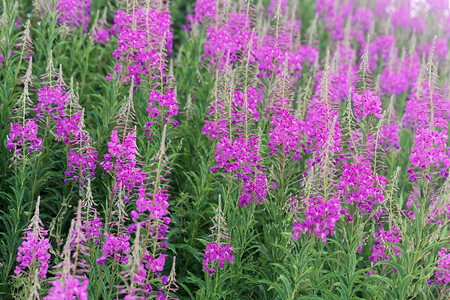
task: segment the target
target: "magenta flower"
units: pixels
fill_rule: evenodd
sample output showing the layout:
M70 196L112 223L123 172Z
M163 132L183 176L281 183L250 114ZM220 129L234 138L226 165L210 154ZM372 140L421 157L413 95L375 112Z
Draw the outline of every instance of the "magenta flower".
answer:
M220 22L220 25L211 24L207 27L206 34L207 39L204 46L205 55L210 59L212 64L217 63L220 69L222 69L228 59L230 64L239 60L238 54L245 50L251 40L253 40L253 45L256 45L256 38L252 33L250 26L251 22L247 17L245 13L241 13L231 12L227 20Z
M373 245L373 252L371 256L369 256L369 260L373 263L383 260L389 260L390 258L389 254L386 252L388 247L392 249L397 257L402 256L397 246L393 245L386 246L386 243L400 243L402 237L401 233L398 228L394 226L389 231L385 231L380 225L379 231L374 234L375 239L375 243Z
M117 130L113 130L111 136L111 142L108 142L108 154L104 154L105 161L101 162L100 164L106 171L117 175L115 190L123 187L130 193L132 193L134 187L136 187L143 183L146 177L145 172L138 166L138 162L136 158L137 154L136 137L136 133L132 132L128 132L121 144Z
M424 172L429 176L429 168L433 168L440 171L442 176L447 177L448 175L448 170L450 166L450 149L446 146L447 136L444 130L440 131L426 128L419 128L415 135L415 144L412 148L410 157L412 166ZM410 178L414 180L415 177L413 169L409 171L411 175Z
M28 228L26 229L22 244L18 249L18 255L17 260L20 264L15 268L14 273L17 274L21 274L26 269L32 270L36 267L39 267L39 276L45 280L49 264L50 253L48 252L51 246L48 238L44 237L48 234L43 228L43 224L39 217L39 211L40 199L38 196L35 212ZM31 276L33 274L27 273Z
M60 18L58 19L58 23L60 24L64 23L71 27L75 27L82 26L85 33L87 32L87 25L88 27L91 11L91 0L57 0L56 9L60 14Z
M89 146L82 146L84 147L70 149L67 159L68 170L65 173L66 177L72 177L73 180L78 181L76 180L86 181L90 178L95 178L95 170L97 161L97 157L98 153L93 147Z
M23 272L27 268L32 268L36 264L39 268L39 276L45 279L47 273L50 256L50 253L47 252L50 248L49 238L43 237L47 235L47 231L36 232L32 231L28 231L25 238L18 250L18 254L17 261L21 264L15 268L14 273L19 274Z
M61 119L66 117L65 108L70 102L69 95L60 84L55 86L42 87L38 91L38 96L37 103L34 109L37 113L36 117L39 119L46 113L50 116L55 120Z
M210 20L216 20L217 16L217 4L223 1L211 0L198 0L195 2L194 13L195 14L189 14L187 17L187 21L190 23L204 23Z
M341 204L338 196L331 198L326 201L320 194L316 197L312 197L309 199L304 199L304 202L299 205L294 198L292 201L295 219L293 229L294 232L292 236L294 239L298 239L301 234L305 234L314 231L316 236L320 237L323 242L327 242L327 236L329 235L334 236L334 228L337 222L340 218ZM303 210L304 212L304 221L301 220L300 215Z
M50 282L52 286L49 291L49 295L43 298L46 300L62 300L60 299L68 300L70 299L88 300L88 288L89 282L88 278L79 276L75 276L71 274L67 274L60 277L55 280Z
M384 177L374 173L369 160L362 157L358 157L356 162L347 163L349 162L343 160L342 173L338 187L340 194L347 203L348 204L356 204L359 210L364 214L369 215L373 210L375 205L380 204L384 199L384 191L387 181Z
M233 251L231 248L230 243L224 243L208 242L205 251L203 255L203 270L207 271L211 275L215 273L216 269L216 262L218 265L219 269L223 269L226 261L231 265L233 261Z
M169 195L162 191L158 192L153 196L146 193L145 187L142 184L138 189L138 199L136 200L136 204L139 214L146 212L150 213L149 214L149 219L162 219L168 212L169 203L168 202ZM137 216L134 217L137 219Z
M359 122L369 116L372 116L379 119L382 115L381 101L378 96L373 93L373 92L369 90L362 93L361 95L356 93L353 94L354 112L357 121Z
M282 110L271 117L271 128L269 134L270 139L268 145L271 150L270 154L272 155L279 152L278 151L279 146L282 150L283 155L294 154L294 159L298 161L300 158L300 143L303 136L304 126L303 122L299 120L294 116L286 110Z
M147 109L146 109L149 116L152 120L146 124L146 135L150 136L151 132L151 126L158 121L159 118L165 122L163 123L168 123L172 117L177 116L179 107L176 102L176 94L171 90L169 90L164 93L158 90L151 90Z
M223 137L217 144L217 148L215 152L216 158L217 166L212 168L212 172L216 172L219 169L223 169L226 173L231 172L235 173L237 179L241 179L242 183L241 194L239 200L239 205L246 206L251 203L258 204L262 203L266 199L267 185L266 176L263 172L259 162L260 158L258 151L259 147L258 137L253 136L246 142L244 137L235 139L232 143L228 137Z
M73 115L56 119L55 134L56 138L61 141L68 145L72 144L78 141L81 142L87 137L80 126L82 122L81 118L83 117L82 111L76 111Z
M400 148L399 144L400 140L399 135L399 127L397 123L394 123L390 124L384 125L379 138L379 143L387 149L393 148L398 149Z
M232 249L229 241L230 237L228 233L227 223L226 222L225 217L221 208L221 199L219 194L219 200L218 207L216 210L216 214L213 219L215 225L210 228L212 234L208 236L215 239L211 242L207 242L205 251L203 255L203 270L208 271L209 275L213 275L218 268L223 270L226 260L230 265L233 261L233 249Z
M18 123L11 123L11 127L9 135L7 141L7 147L16 154L20 154L23 148L28 148L29 153L42 150L42 138L37 138L38 127L34 119L30 119L25 122L24 127Z
M106 261L109 256L112 256L115 261L123 264L127 264L129 259L130 251L130 236L124 233L119 234L119 237L112 234L104 233L105 239L106 237L106 242L103 242L103 255L97 260L97 264L101 265Z
M165 60L166 56L163 46L170 52L172 51L172 44L173 34L170 25L171 25L170 14L166 5L160 10L153 4L148 7L144 6L139 6L133 9L134 15L121 10L116 11L112 33L117 35L118 39L118 48L114 51L113 56L117 61L115 72L118 79L127 82L133 79L136 85L140 84L142 76L156 73L157 76L162 75L165 68ZM107 78L111 78L110 74Z
M447 248L442 248L438 253L439 257L437 267L445 270L436 270L435 273L435 277L436 277L435 281L439 283L439 284L446 285L450 283L450 253Z

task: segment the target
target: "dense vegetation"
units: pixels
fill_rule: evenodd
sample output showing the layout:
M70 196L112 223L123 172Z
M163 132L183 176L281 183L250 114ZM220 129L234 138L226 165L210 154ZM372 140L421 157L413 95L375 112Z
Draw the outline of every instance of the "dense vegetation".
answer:
M448 133L450 114L450 2L443 0L317 0L196 0L3 0L0 10L0 299L402 299L445 299L450 292L449 216L450 212L450 153Z

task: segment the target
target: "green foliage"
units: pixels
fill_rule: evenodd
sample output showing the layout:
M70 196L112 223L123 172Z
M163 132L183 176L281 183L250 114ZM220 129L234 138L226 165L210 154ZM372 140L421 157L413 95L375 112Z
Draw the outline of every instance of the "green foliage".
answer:
M179 288L177 295L180 299L431 299L444 299L444 292L434 285L427 284L436 269L437 253L443 247L448 247L448 215L443 224L427 221L428 201L423 197L415 208L415 217L411 221L402 212L412 188L407 172L415 136L406 128L400 131L400 149L385 156L386 177L390 179L399 166L398 190L394 191L391 199L395 210L395 224L401 229L402 243L388 244L390 259L372 263L368 259L372 251L374 227L369 221L374 215L356 218L352 223L342 218L337 224L334 235L324 244L314 234L301 236L298 240L292 239L293 213L289 210L291 197L305 193L303 174L307 167L307 155L297 161L282 154L269 155L267 135L271 121L265 118L250 130L267 134L261 140L264 166L270 174L269 191L266 202L258 206L240 207L238 203L240 188L238 181L228 174L211 173L211 168L215 166L215 143L201 133L210 103L214 100L215 70L202 59L206 37L205 28L190 33L182 29L188 12L192 11L194 0L171 0L174 35L174 49L171 63L180 111L177 119L181 124L169 132L166 138L168 165L171 169L170 206L171 223L167 249L169 257L177 256L176 277ZM64 182L68 147L55 142L48 129L43 139L44 150L38 154L30 154L20 161L14 161L6 143L14 107L24 88L19 83L27 68L21 53L14 50L22 31L13 23L19 17L29 17L32 24L33 56L33 73L36 78L45 73L51 50L55 66L61 65L66 82L73 78L81 105L85 110L85 123L101 160L107 151L107 146L120 107L127 101L128 87L105 79L106 75L113 70L115 62L112 56L117 41L113 38L105 45L96 44L81 28L67 33L59 27L57 13L49 8L42 18L32 10L31 1L18 1L19 7L14 6L15 1L5 1L1 11L6 17L0 29L0 49L5 59L0 71L0 208L0 299L23 299L30 279L13 273L24 230L31 220L37 197L41 197L41 218L51 240L52 267L63 261L62 251L80 197L77 183ZM233 263L210 275L202 269L203 252L209 236L219 194L223 200L223 210L228 224L234 256ZM111 299L118 297L116 288L124 279L116 263L98 265L95 260L102 255L100 248L92 245L86 262L89 266L89 299ZM151 145L144 134L148 99L146 91L138 90L134 94L139 152L148 169L157 156L162 139L162 132L156 132ZM111 206L111 187L114 180L99 167L92 183L93 197L103 218L107 219ZM307 29L314 21L314 0L301 0L299 16L303 23L301 30L302 38L308 39ZM318 24L317 42L322 59L331 40L322 22ZM107 20L112 22L118 1L93 1L92 11L108 9ZM407 95L403 94L396 98L399 117L403 116ZM263 82L267 99L277 82L268 80ZM294 89L298 92L305 90L308 82L303 78ZM47 295L50 282L43 280L40 295ZM397 246L402 256L396 256L389 246ZM171 265L167 263L163 273L168 275ZM244 74L238 70L236 77L241 78ZM37 98L33 90L32 101Z

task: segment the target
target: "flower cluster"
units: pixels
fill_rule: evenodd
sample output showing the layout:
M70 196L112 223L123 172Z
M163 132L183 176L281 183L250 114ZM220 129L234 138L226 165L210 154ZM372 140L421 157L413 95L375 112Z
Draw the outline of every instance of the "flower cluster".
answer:
M232 141L227 137L222 137L220 141L217 144L217 148L215 154L217 166L212 168L212 171L215 172L219 169L223 169L226 173L231 172L235 173L237 179L241 179L243 185L241 190L241 194L239 198L239 205L246 206L251 203L257 204L261 203L265 200L267 191L266 180L266 175L262 172L260 164L259 165L260 158L258 153L259 145L258 137L252 136L246 141L244 137L235 139Z
M101 44L105 44L109 42L111 33L110 30L106 17L107 10L105 9L102 17L99 21L98 18L98 14L96 20L91 30L91 35L94 41Z
M233 261L233 249L232 249L229 241L230 237L228 233L227 224L223 212L221 208L221 199L219 194L219 204L216 210L216 214L213 219L215 224L210 229L213 233L208 237L213 237L214 241L206 243L206 247L205 251L203 255L203 270L208 272L210 275L214 274L218 267L222 270L227 259L230 265Z
M215 268L217 262L219 269L223 269L223 268L227 260L230 265L233 261L233 251L231 248L230 243L224 243L208 242L205 251L203 255L203 269L211 275L215 273L216 269Z
M104 233L105 239L106 241L102 243L103 245L103 255L97 260L97 264L101 265L106 261L109 256L113 256L114 260L122 264L127 264L128 262L130 250L130 236L124 233L119 234L119 237L112 234Z
M169 195L163 191L159 191L153 196L147 193L146 192L145 188L142 184L138 189L138 199L136 200L136 204L139 215L145 212L149 212L149 219L163 219L166 214L168 214L168 209L169 205L168 201ZM137 219L137 215L132 217ZM134 214L132 211L132 215Z
M207 40L205 43L204 48L205 55L210 59L213 64L218 64L219 68L223 67L227 61L231 63L238 61L238 54L245 50L251 40L253 44L256 44L255 36L253 35L250 27L251 22L247 17L245 13L241 13L231 12L227 20L220 21L218 26L215 24L210 24L207 28L206 34Z
M88 290L89 280L85 277L75 276L71 274L66 274L68 275L63 276L57 280L51 281L51 285L48 296L44 297L44 300L74 299L84 300L88 300Z
M40 277L45 279L47 273L50 256L50 253L48 253L50 246L49 239L44 237L48 234L46 231L37 232L33 231L27 231L24 240L18 250L18 254L17 261L21 264L16 267L14 274L19 274L23 272L26 268L33 268L33 266L39 266L39 273Z
M132 79L136 85L140 84L143 75L149 76L156 73L156 76L160 76L163 72L165 68L165 61L166 55L163 49L167 49L171 53L173 34L170 28L171 20L167 4L162 9L158 9L158 4L151 3L149 7L139 5L133 8L132 13L122 10L117 10L114 20L114 24L112 28L112 33L116 35L118 39L118 48L114 51L113 56L117 61L116 67L114 69L116 78L118 75L118 80L128 82ZM113 78L109 74L108 79Z
M204 23L208 21L209 20L216 20L217 16L217 8L218 10L217 4L221 1L215 0L199 0L195 2L194 13L195 14L188 14L187 17L187 21L191 23Z
M402 256L397 246L393 245L387 246L386 243L400 243L402 237L401 233L395 225L388 231L385 230L380 226L379 231L374 233L375 242L373 245L372 254L368 259L373 263L382 260L389 260L390 258L389 254L386 252L388 247L392 249L397 257Z
M305 124L305 130L306 138L305 151L314 153L318 159L327 151L334 154L339 153L342 149L341 143L342 133L338 120L339 116L337 111L331 104L326 101L321 101L317 97L312 99L308 109Z
M19 155L22 150L27 148L29 153L42 150L42 138L37 138L38 127L34 120L28 119L23 127L20 123L11 123L11 127L7 142L7 147L17 155Z
M341 215L341 205L339 197L335 196L327 200L321 195L317 196L305 199L303 204L299 205L294 198L291 202L295 211L295 219L293 229L294 232L292 236L294 239L298 239L301 234L305 234L314 231L316 236L320 237L323 242L326 242L328 235L334 236L334 228ZM300 218L300 212L303 206L305 209L303 222Z
M26 269L30 269L29 276L32 270L39 267L39 276L44 279L46 278L50 257L49 250L51 246L48 238L44 237L48 234L43 228L43 224L39 217L40 198L38 198L34 215L29 226L26 230L24 239L21 246L19 247L17 260L20 264L15 268L14 273L17 274L21 274Z
M67 164L69 168L64 174L68 178L72 177L75 182L79 179L84 179L84 181L87 181L89 177L94 179L95 175L95 171L97 160L98 153L92 146L87 146L82 148L76 148L70 149L67 159Z
M39 119L47 115L56 121L56 120L63 119L67 116L65 110L66 107L70 102L69 94L65 90L63 86L59 84L52 86L44 86L38 90L38 96L36 105L34 109L37 113L36 117Z
M447 248L442 248L438 253L439 257L437 267L445 270L436 270L435 273L435 277L436 277L435 281L439 283L439 284L446 285L450 283L450 253Z
M419 82L414 88L415 93L411 93L407 102L406 101L405 113L403 119L403 123L404 127L408 127L414 130L421 127L428 128L433 123L434 128L442 128L444 129L448 127L448 120L450 120L450 103L447 98L439 94L437 90L430 94L429 82L425 82L421 84Z
M126 189L130 193L132 193L134 188L143 183L146 177L145 172L139 167L139 163L137 159L136 132L128 132L121 143L119 138L119 134L117 130L113 130L111 136L111 140L108 144L108 154L105 154L104 159L106 159L99 164L108 172L116 175L116 184L114 188L115 191L122 188Z
M358 156L356 162L349 162L343 160L342 173L338 187L340 194L346 202L348 204L356 204L359 210L364 214L370 214L373 210L375 205L380 204L384 199L384 191L387 181L383 176L374 173L369 160Z
M419 128L415 135L415 145L412 147L410 156L412 167L420 169L424 172L426 177L431 180L430 173L430 167L440 171L442 176L447 177L448 175L448 170L450 166L450 149L446 146L447 136L444 131L433 130L426 128ZM413 181L417 181L417 177L413 169L409 169L410 177Z
M379 142L385 149L389 149L393 147L393 148L398 149L400 148L399 144L400 140L399 133L399 127L397 123L390 123L392 124L387 124L383 126L379 139L380 139Z
M165 123L169 123L170 119L178 114L178 110L179 108L176 102L176 95L173 90L169 90L164 93L158 90L151 90L147 109L146 109L151 120L146 125L146 134L150 136L151 130L151 126L161 118ZM178 121L173 121L172 125L176 126L178 125Z
M387 68L381 73L380 80L380 85L381 89L384 94L393 94L397 96L402 95L400 94L405 93L409 86L407 81L406 74L402 71L398 72L394 69Z
M276 114L271 117L271 128L269 134L270 139L268 145L271 150L270 154L278 153L278 146L282 146L283 154L288 156L291 152L294 153L294 159L298 161L300 158L300 150L299 148L302 136L302 132L304 131L304 123L299 120L288 111L286 110L282 110Z
M87 26L88 26L91 13L91 0L56 0L56 9L60 14L58 21L59 24L65 23L67 25L71 27L75 27L82 26L85 33L87 32Z
M376 118L381 118L381 114L382 110L381 106L381 102L378 96L368 89L361 94L355 93L353 94L354 112L356 118L358 122L359 122L369 116L372 116Z

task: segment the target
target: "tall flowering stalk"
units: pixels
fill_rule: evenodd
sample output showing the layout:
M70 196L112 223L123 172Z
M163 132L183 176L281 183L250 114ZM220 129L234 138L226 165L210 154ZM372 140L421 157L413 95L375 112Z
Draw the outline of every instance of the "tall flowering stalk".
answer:
M97 13L93 26L92 26L90 34L91 34L91 38L96 42L101 44L105 44L109 42L110 38L110 30L109 25L107 21L107 8L105 8L103 12L102 16L99 20L99 11L97 11Z
M70 102L67 115L68 117L57 120L55 135L57 139L62 141L69 147L67 159L67 163L68 169L65 173L66 177L79 182L79 194L83 195L84 184L95 177L95 172L98 154L94 147L91 146L92 142L89 132L85 130L84 117L84 111L79 104L78 96L74 91L72 77L71 81L69 94Z
M31 163L35 163L37 155L43 149L42 140L38 135L38 126L35 118L32 117L32 112L33 102L30 97L30 89L33 85L32 66L32 58L30 55L26 73L20 80L24 86L23 92L19 98L13 111L13 115L9 134L6 139L6 147L13 152L12 158L14 174L10 187L13 192L14 196L8 197L8 201L4 209L8 209L10 218L2 219L4 223L9 229L4 231L5 239L2 239L1 244L4 248L6 253L5 257L6 261L3 274L7 278L10 274L15 262L18 244L22 231L28 223L31 212L25 203L34 201L28 198L28 189L34 189L32 184L34 175L30 170ZM30 35L30 22L27 22L24 34L21 38L22 42L20 63L26 52L31 53L32 46ZM29 246L34 247L33 243L38 243L36 234L30 233L29 236L30 242ZM25 268L30 261L27 262L28 257L24 257L23 265ZM44 243L41 255L46 251ZM35 276L32 271L29 276ZM41 277L46 275L40 272ZM28 251L24 247L23 251Z
M309 168L305 185L305 195L291 198L291 209L294 213L293 238L299 239L300 235L315 232L316 236L320 237L323 242L326 242L329 235L333 236L335 226L341 216L341 202L339 197L335 190L336 185L334 175L335 171L333 165L335 160L333 152L334 133L332 128L324 150L325 158Z
M113 75L108 74L107 79L117 78L117 80L127 82L133 80L136 85L139 85L143 77L148 76L153 76L157 78L162 74L166 67L161 61L165 61L166 53L161 51L161 47L166 48L170 53L172 50L172 44L173 34L170 28L171 20L167 4L160 5L157 1L151 0L144 5L132 1L132 6L126 10L121 9L116 12L112 33L118 36L118 48L114 51L113 56L117 61Z
M55 274L55 278L50 282L51 286L49 290L49 294L44 298L45 300L68 299L73 299L88 300L88 290L89 280L86 275L87 271L89 267L82 258L82 255L87 255L89 249L85 244L85 237L81 228L82 224L81 219L81 201L78 207L77 219L72 221L66 243L63 250L63 261L55 267L58 270Z
M205 252L203 255L203 270L208 272L209 275L213 275L218 269L223 269L227 260L230 265L233 261L233 250L230 245L230 237L228 233L227 225L224 214L221 207L221 197L219 194L218 207L216 213L213 219L214 225L209 229L213 232L209 236L214 241L210 242L207 242Z
M130 87L128 100L123 106L117 118L118 122L116 127L111 134L111 140L108 144L108 152L104 157L105 160L99 164L113 177L113 184L110 197L110 209L107 220L108 230L104 234L106 239L103 243L103 256L96 260L98 264L102 264L107 260L109 256L113 257L115 261L123 264L127 264L130 251L130 235L124 231L126 227L125 221L129 219L129 215L125 208L125 204L130 200L139 185L143 183L146 177L146 173L141 168L142 163L138 160L138 156L136 142L136 130L129 125L134 123L133 82ZM110 233L114 229L118 233ZM113 214L115 217L114 221L112 221Z
M251 22L245 12L231 12L228 14L222 16L225 18L217 19L215 23L210 23L207 25L206 34L207 40L204 46L205 57L209 60L212 65L216 65L221 71L226 64L231 64L234 62L240 61L239 54L241 52L245 52L247 46L252 39L253 41L252 45L256 45L255 36L252 32L251 26Z
M170 174L169 161L166 152L166 136L167 126L164 126L162 134L160 148L153 162L150 165L152 169L148 174L147 182L139 187L138 196L136 203L137 211L131 211L132 218L135 224L130 226L130 230L141 226L144 231L140 245L142 255L138 258L139 267L136 271L146 275L138 282L141 287L154 292L158 295L163 295L162 286L167 284L167 277L162 275L167 256L164 252L167 247L167 236L171 219L168 215L169 199L169 180L168 175Z
M15 123L11 123L11 129L7 141L7 147L13 152L16 159L25 159L28 154L33 152L42 150L42 138L38 138L38 126L35 119L29 117L33 103L30 97L29 87L33 84L32 69L32 58L30 58L28 68L23 80L24 86L24 90L16 105L14 120L19 120Z
M44 230L42 221L40 219L39 215L40 197L38 197L34 214L28 227L25 231L25 236L21 245L18 250L18 255L17 260L20 264L15 268L14 273L18 275L23 273L27 274L29 279L33 275L35 270L39 270L39 277L43 279L47 278L47 272L49 265L50 254L49 250L51 246L49 240L46 236L48 233Z
M360 122L370 116L380 119L382 110L381 105L381 101L379 97L373 89L371 77L369 58L370 40L368 40L365 48L364 53L361 58L361 62L359 72L360 74L358 91L353 94L354 112L357 121Z
M347 217L351 220L356 216L351 216L352 207L356 206L357 210L363 215L368 216L371 214L375 207L384 201L384 191L387 181L384 176L377 174L379 161L378 154L379 142L383 126L384 119L379 120L377 126L377 131L375 134L371 119L380 119L382 115L381 101L373 89L369 63L369 52L370 44L368 40L361 60L359 72L360 77L357 83L359 85L356 91L352 93L352 98L348 99L346 116L347 126L347 137L349 147L345 156L347 159L342 162L342 173L338 187L339 193L347 203L350 209L346 211ZM350 110L353 103L353 111ZM356 118L356 124L352 121Z
M441 113L440 97L439 91L436 85L437 77L436 68L434 64L434 50L435 40L429 56L427 67L427 80L424 93L427 97L428 117L428 123L424 126L417 129L415 136L415 144L412 148L410 157L413 168L409 168L410 178L415 183L418 179L418 175L425 177L426 180L431 181L436 171L439 171L441 176L448 177L448 170L450 166L450 149L446 146L448 127L447 123L448 119L446 115Z
M419 127L416 132L414 138L414 145L411 150L410 160L412 165L408 170L410 180L413 182L413 188L406 204L411 210L411 206L415 205L417 209L427 209L425 213L427 222L435 222L440 219L445 219L445 209L441 209L447 205L444 197L440 197L436 186L442 178L448 178L450 165L450 149L446 144L448 137L448 117L441 111L439 90L437 86L437 77L436 68L434 64L434 51L435 39L429 56L426 71L426 82L424 85L424 93L427 105L427 118L428 122ZM412 218L415 213L413 209L409 214Z

